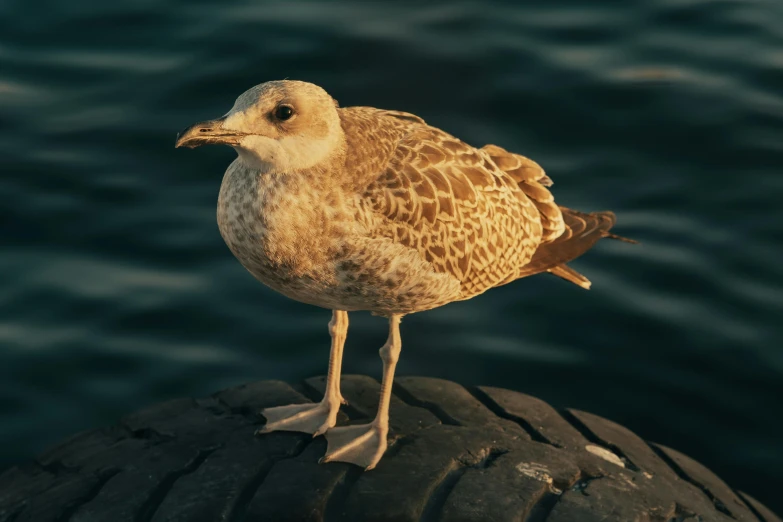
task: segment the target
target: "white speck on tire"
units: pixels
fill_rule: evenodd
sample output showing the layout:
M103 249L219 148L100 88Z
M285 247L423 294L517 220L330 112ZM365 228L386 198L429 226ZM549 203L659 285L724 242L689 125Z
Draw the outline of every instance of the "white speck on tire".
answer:
M610 451L604 448L598 446L592 445L588 445L584 447L587 451L601 458L618 466L625 468L625 464L617 455Z
M533 463L521 462L515 466L518 471L527 476L548 484L551 492L558 495L562 494L563 491L553 486L553 478L550 474L549 470L543 464Z

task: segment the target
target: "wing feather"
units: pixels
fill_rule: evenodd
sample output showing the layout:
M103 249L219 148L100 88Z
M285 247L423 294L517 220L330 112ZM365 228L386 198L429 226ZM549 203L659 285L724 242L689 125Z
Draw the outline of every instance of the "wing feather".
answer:
M543 231L542 241L551 242L561 235L565 228L562 214L551 193L547 188L552 186L552 181L538 163L522 155L511 153L496 145L486 145L481 149L488 152L493 162L511 178L518 182L520 188L534 203L540 214Z
M413 114L362 107L340 109L353 121L351 139L358 143L374 142L373 151L359 149L360 154L347 161L347 166L357 172L357 179L364 179L362 204L372 210L370 218L362 222L372 229L373 236L385 237L417 251L435 272L447 274L459 280L462 300L495 286L538 273L549 272L585 288L589 288L589 280L564 264L589 250L599 239L606 237L627 240L610 233L616 217L610 212L584 213L557 206L549 189L553 182L536 162L495 145L486 145L479 150L438 129L430 126Z
M387 167L368 188L364 196L382 217L376 232L417 250L433 267L434 271L447 273L461 281L463 298L471 297L518 273L519 269L531 258L541 239L541 217L534 199L526 195L519 182L497 166L486 151L476 149L433 127L419 125L397 143Z

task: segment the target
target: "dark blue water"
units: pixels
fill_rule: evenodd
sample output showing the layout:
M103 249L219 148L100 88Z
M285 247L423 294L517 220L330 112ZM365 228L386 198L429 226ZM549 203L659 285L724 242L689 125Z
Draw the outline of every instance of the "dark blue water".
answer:
M475 145L494 143L537 159L555 181L557 201L576 209L617 211L620 233L641 240L639 247L605 241L573 265L594 281L590 293L549 276L538 276L405 320L399 374L439 376L464 383L504 386L609 417L644 436L694 456L735 486L783 512L777 489L783 478L783 4L778 0L569 0L557 2L299 2L22 1L4 0L0 10L0 467L29 457L72 432L112 422L134 408L171 397L208 394L226 386L264 378L299 379L326 371L329 312L287 300L258 284L223 245L214 219L222 172L235 154L229 149L174 150L174 134L186 125L225 113L237 95L255 83L287 77L321 84L343 105L365 105L409 111ZM345 371L380 375L377 350L387 334L383 319L353 313L346 350Z

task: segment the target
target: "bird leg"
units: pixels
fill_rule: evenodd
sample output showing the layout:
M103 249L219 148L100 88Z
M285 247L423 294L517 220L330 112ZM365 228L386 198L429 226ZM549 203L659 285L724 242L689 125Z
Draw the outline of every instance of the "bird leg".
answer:
M329 329L331 337L331 346L328 373L326 383L326 389L322 400L318 403L295 404L264 409L260 412L268 421L257 433L267 433L275 431L293 431L309 433L315 436L322 434L335 425L340 404L347 404L340 392L340 383L341 367L344 343L346 339L348 326L348 315L346 311L338 310L333 310L332 318L329 324Z
M339 427L330 429L326 433L328 444L327 452L320 462L340 461L352 463L369 470L375 467L385 452L387 445L389 406L395 369L401 349L401 340L399 330L401 315L392 315L389 320L390 328L388 339L379 352L383 363L383 374L379 406L375 419L371 423L367 424Z

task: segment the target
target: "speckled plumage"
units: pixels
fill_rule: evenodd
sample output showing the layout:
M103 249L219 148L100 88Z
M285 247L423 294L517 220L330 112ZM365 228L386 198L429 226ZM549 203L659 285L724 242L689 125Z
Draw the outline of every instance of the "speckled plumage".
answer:
M537 163L493 145L475 148L409 114L363 107L337 108L345 137L344 150L329 162L303 171L261 174L238 158L231 164L224 177L218 204L218 221L223 238L241 263L257 278L275 290L300 301L332 309L367 310L383 315L420 311L471 297L521 276L539 246L555 240L566 229L561 211L547 188L552 183Z
M609 231L616 220L611 212L582 213L557 206L549 189L552 183L536 162L493 145L475 148L411 114L365 107L340 107L322 88L303 82L284 81L263 83L241 95L227 116L191 126L178 138L177 147L221 143L233 146L239 155L225 173L219 195L217 217L221 235L237 259L260 281L290 298L334 310L330 330L332 344L326 393L321 403L292 405L263 410L268 422L262 431L289 430L326 435L329 444L325 461L340 460L373 469L385 451L392 380L401 345L399 327L401 316L471 297L521 277L548 272L588 289L590 281L564 264L584 253L603 237L615 237ZM334 428L341 399L339 388L340 364L348 323L348 311L363 310L389 317L389 338L380 351L384 366L379 410L373 423Z

